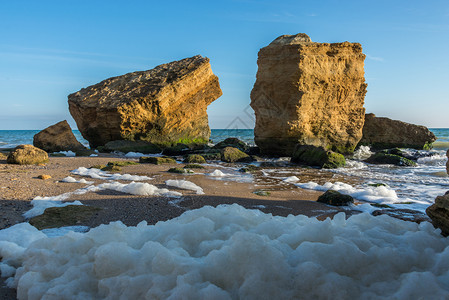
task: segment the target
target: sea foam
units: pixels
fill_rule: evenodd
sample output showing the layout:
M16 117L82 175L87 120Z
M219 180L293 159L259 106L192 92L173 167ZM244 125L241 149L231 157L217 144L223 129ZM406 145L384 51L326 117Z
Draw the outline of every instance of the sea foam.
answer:
M254 210L249 210L235 204L230 206L208 207L186 212L178 218L148 226L144 221L135 227L127 227L119 222L103 225L84 233L71 232L61 237L49 238L28 224L19 224L0 232L0 254L3 258L0 265L3 276L15 276L7 280L8 286L17 288L18 299L78 298L87 299L349 299L373 299L382 298L399 299L422 298L444 299L449 292L449 240L445 238L427 222L419 224L399 220L386 216L374 217L366 213L353 216L348 219L342 213L324 221L302 216L277 217Z

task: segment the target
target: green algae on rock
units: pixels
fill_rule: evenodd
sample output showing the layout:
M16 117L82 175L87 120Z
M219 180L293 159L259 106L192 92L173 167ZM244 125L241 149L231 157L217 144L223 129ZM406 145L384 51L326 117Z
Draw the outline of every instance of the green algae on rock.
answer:
M337 191L333 190L329 190L325 192L325 193L318 197L317 202L318 202L334 206L346 206L354 202L354 200L352 196L343 194Z
M176 160L170 157L147 157L143 156L139 158L139 162L142 163L149 163L158 165L165 164L176 164Z
M373 164L390 164L400 166L416 166L417 164L413 161L404 157L398 155L379 152L372 155L372 156L365 160L365 162Z
M187 156L184 161L186 163L193 164L197 164L206 163L206 162L205 158L201 155L197 154L191 154Z
M249 158L249 157L250 156L236 148L232 147L226 147L221 150L221 160L225 162L230 162L228 163L236 162Z
M305 165L322 167L323 168L336 168L345 166L346 162L344 157L342 154L338 153L328 150L323 149L325 148L308 145L297 145L292 155L291 162Z

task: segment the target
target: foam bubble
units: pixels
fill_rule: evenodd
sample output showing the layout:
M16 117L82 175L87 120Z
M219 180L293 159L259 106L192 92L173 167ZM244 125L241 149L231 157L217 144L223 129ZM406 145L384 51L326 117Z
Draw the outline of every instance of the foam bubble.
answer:
M75 152L68 150L70 151L63 151L55 152L55 154L62 154L66 156L67 157L75 157L76 155L76 153Z
M364 160L368 158L372 155L374 154L371 150L369 146L360 146L353 154L353 159L358 160Z
M96 179L107 180L116 180L139 181L149 180L153 179L147 176L143 176L127 174L122 174L114 173L112 174L105 171L99 170L101 169L91 168L90 169L83 167L81 167L71 171L72 174L89 177Z
M290 176L283 179L284 182L293 183L299 181L299 178L295 176Z
M68 176L64 178L60 181L62 182L71 183L78 183L91 184L94 182L92 181L87 181L84 179L83 178L79 180L77 180L74 178L70 176Z
M235 204L231 206L207 207L187 212L178 218L148 226L144 221L135 227L127 227L119 222L103 225L84 233L71 232L61 237L49 238L28 224L12 226L6 234L1 231L0 252L4 258L0 263L7 276L16 275L7 283L17 289L19 299L28 298L35 299L48 298L119 299L318 299L428 298L443 299L449 294L449 239L443 237L427 221L420 224L398 220L387 216L374 217L365 213L353 216L346 220L343 213L323 222L303 216L278 217L255 210L248 210ZM17 231L25 232L32 242L25 241L22 234L17 241Z
M309 189L321 191L334 190L344 194L350 195L355 198L359 200L363 200L373 202L382 203L384 202L389 203L393 203L398 201L398 196L394 190L386 186L380 186L376 187L370 186L356 188L348 184L340 182L330 183L332 182L327 182L323 185L313 182L309 182L307 183L296 183L295 185L301 188L305 189Z
M121 192L134 195L151 196L159 196L178 197L183 195L178 192L170 191L167 189L161 189L155 186L148 183L132 182L128 184L124 184L117 182L113 182L109 183L104 183L97 186L98 189L107 189Z
M204 194L204 192L202 188L192 182L184 180L168 180L164 182L166 185L171 186L177 187L183 189L191 190L196 192L198 194Z

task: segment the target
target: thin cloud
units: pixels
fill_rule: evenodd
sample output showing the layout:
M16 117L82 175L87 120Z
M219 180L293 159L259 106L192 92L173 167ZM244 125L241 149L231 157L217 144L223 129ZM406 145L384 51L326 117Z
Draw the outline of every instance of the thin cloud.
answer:
M370 56L372 55L366 54L366 58L370 60L381 62L385 61L384 60L384 58L380 57Z

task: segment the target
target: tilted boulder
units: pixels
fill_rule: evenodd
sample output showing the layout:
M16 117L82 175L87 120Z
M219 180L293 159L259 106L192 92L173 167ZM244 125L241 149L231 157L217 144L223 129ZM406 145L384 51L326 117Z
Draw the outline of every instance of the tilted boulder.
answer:
M366 114L363 130L363 136L359 143L362 145L368 145L375 149L385 149L398 147L401 148L428 149L432 146L431 145L436 139L435 135L424 126L416 125L383 117L377 117L373 114Z
M280 36L270 44L259 51L258 58L258 69L256 82L251 93L251 106L254 110L256 118L255 135L255 142L260 148L261 154L291 156L296 144L319 146L324 148L342 153L351 153L361 138L365 111L363 105L367 87L364 76L364 62L365 56L359 43L315 43L305 34L299 34L295 36Z
M38 148L31 145L19 145L10 152L7 158L7 163L10 164L28 165L35 164L42 164L48 162L48 153L43 150Z
M208 59L198 55L193 57L157 66L152 70L129 73L124 75L107 79L97 84L88 87L68 96L69 110L84 138L89 141L91 147L98 147L115 140L143 140L155 143L167 144L179 142L207 142L210 135L210 129L208 123L207 106L222 95L217 76L213 74Z
M66 120L65 120L58 123L48 127L35 135L33 139L33 145L48 152L69 151L74 151L87 149L76 139L69 125Z

